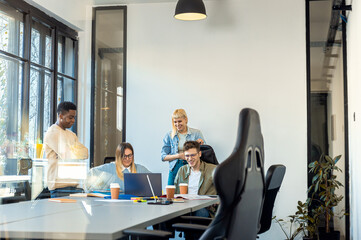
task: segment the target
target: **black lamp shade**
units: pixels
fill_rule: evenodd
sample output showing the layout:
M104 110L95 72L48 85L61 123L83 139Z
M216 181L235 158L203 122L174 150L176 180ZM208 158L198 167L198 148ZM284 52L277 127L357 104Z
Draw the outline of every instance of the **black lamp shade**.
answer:
M176 6L175 15L173 16L177 19L182 20L199 20L207 18L205 6L202 0L179 0Z

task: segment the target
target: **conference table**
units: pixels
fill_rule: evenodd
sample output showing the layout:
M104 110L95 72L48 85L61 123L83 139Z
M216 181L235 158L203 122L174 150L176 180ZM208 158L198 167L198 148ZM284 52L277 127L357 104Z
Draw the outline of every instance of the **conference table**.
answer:
M175 217L190 213L219 202L217 198L202 200L186 200L182 203L175 203L168 205L150 205L145 202L121 201L115 202L99 198L72 198L78 200L74 203L68 203L52 202L47 199L4 205L0 205L0 238L41 239L117 239L124 236L123 230L131 228L143 228L169 220Z

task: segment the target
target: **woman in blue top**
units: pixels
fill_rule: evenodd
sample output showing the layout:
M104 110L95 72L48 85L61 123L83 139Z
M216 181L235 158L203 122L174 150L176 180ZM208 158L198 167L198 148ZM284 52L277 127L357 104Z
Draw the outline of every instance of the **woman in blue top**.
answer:
M150 171L145 167L139 164L134 164L134 151L132 145L129 143L120 143L117 148L115 153L116 157L116 161L96 167L90 169L86 183L86 187L87 191L98 190L105 190L109 189L110 183L118 183L120 186L120 191L124 191L124 173L150 173Z
M176 109L172 115L172 131L168 132L165 136L163 140L163 145L161 153L161 157L162 161L169 161L169 170L168 185L174 185L174 181L179 168L187 163L184 156L183 150L183 146L186 141L197 141L201 144L205 144L204 138L200 130L192 128L187 126L188 120L186 113L184 109Z

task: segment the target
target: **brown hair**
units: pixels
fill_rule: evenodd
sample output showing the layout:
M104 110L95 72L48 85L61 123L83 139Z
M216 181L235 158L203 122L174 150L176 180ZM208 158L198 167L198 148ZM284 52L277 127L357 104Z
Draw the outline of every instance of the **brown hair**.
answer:
M199 143L196 141L188 141L186 142L185 142L183 146L184 146L183 150L186 151L193 148L196 148L197 152L200 152L200 143Z
M130 149L131 150L133 155L133 159L131 164L130 167L131 173L136 173L136 168L134 162L134 152L133 148L131 144L126 142L121 142L117 147L115 154L116 158L115 162L116 166L116 170L118 177L122 180L124 180L123 169L124 165L123 167L122 159L124 158L125 151L126 149Z

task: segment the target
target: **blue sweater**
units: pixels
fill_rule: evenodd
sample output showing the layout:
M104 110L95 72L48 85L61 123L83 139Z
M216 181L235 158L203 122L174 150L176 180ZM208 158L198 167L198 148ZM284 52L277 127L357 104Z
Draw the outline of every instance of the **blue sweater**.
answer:
M86 191L103 190L109 190L110 184L111 183L118 183L120 186L120 191L124 191L124 181L120 179L117 175L115 162L111 162L111 163L106 164L95 167L89 170L86 182L85 183L85 187ZM138 173L150 173L150 171L145 167L139 164L135 164L137 174Z

